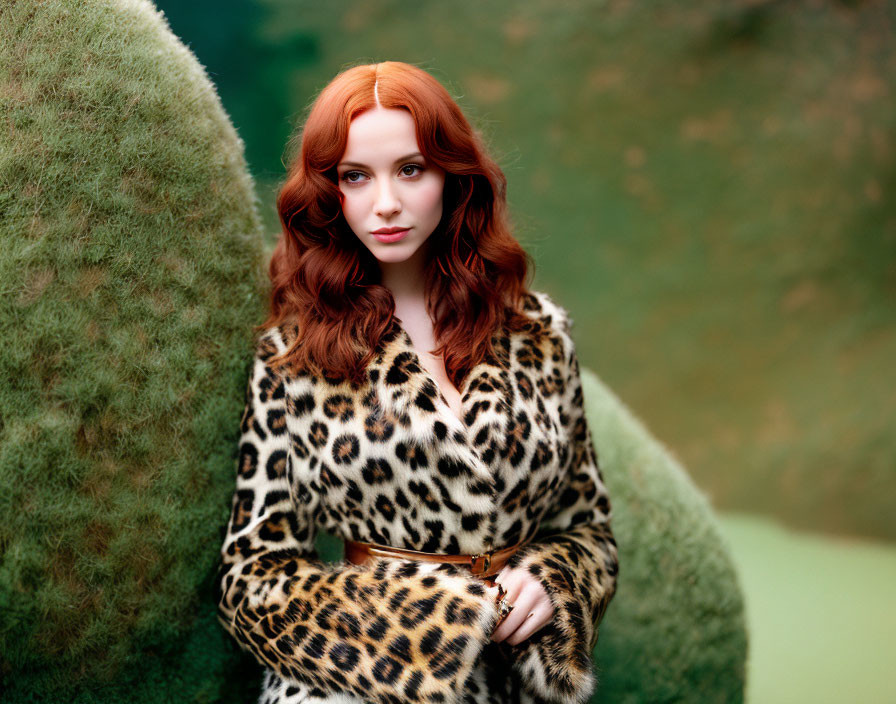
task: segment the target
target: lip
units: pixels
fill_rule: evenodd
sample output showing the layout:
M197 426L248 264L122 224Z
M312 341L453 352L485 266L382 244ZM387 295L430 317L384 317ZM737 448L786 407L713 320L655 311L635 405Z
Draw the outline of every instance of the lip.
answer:
M398 241L404 238L409 231L410 228L391 227L381 228L371 233L378 241L389 243Z
M392 234L403 231L409 229L409 228L395 226L385 227L372 231L372 234Z

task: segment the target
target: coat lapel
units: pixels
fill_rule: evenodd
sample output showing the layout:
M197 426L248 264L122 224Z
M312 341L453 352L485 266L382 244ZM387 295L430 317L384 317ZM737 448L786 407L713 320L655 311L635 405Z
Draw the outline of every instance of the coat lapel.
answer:
M495 356L474 366L460 385L462 418L456 416L432 377L422 364L409 335L395 320L368 371L374 393L373 404L401 430L405 440L434 448L437 454L448 456L466 466L474 479L487 484L496 514L499 506L507 516L523 507L530 521L536 513L535 495L540 494L553 478L551 467L558 448L558 427L545 412L544 395L550 385L544 374L544 365L554 352L542 326L534 321L531 327L515 333L496 333L493 339ZM511 525L504 539L511 540L523 526Z
M371 399L383 412L423 441L452 440L467 450L475 473L491 475L490 467L498 453L497 441L507 429L511 411L512 392L510 388L509 357L498 333L492 340L498 353L497 358L485 360L473 367L460 384L461 404L461 418L457 417L432 376L423 365L409 335L395 319L384 337L379 351L368 372L375 398ZM486 425L493 440L481 442Z

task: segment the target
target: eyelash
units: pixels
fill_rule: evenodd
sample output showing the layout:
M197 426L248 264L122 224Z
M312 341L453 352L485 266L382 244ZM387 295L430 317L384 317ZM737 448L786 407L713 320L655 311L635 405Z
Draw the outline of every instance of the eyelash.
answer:
M349 184L357 184L361 182L360 180L350 180L348 177L352 174L362 174L362 172L355 170L344 172L340 180ZM418 175L426 170L421 164L409 163L402 166L399 170L400 172L409 167L414 167L418 169L418 172L409 176L409 178Z

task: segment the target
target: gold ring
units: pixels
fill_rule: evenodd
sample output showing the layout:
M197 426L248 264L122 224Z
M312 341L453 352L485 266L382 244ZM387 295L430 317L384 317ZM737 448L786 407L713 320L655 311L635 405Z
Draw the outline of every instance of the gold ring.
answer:
M501 599L498 605L499 609L500 620L502 621L510 614L514 607L514 605L510 602L505 599Z
M510 614L514 607L513 603L512 603L505 598L507 593L502 584L489 580L487 581L498 588L498 594L496 598L496 605L498 612L498 619L493 629L497 629L506 618Z

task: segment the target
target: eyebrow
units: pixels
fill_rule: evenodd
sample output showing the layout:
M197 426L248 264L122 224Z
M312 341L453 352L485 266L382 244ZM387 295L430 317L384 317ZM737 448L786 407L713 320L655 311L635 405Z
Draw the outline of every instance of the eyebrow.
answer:
M423 158L423 155L419 152L415 152L399 158L395 160L394 164L412 159L418 157ZM361 163L348 161L343 161L336 166L352 166L364 168L370 168L366 165Z

